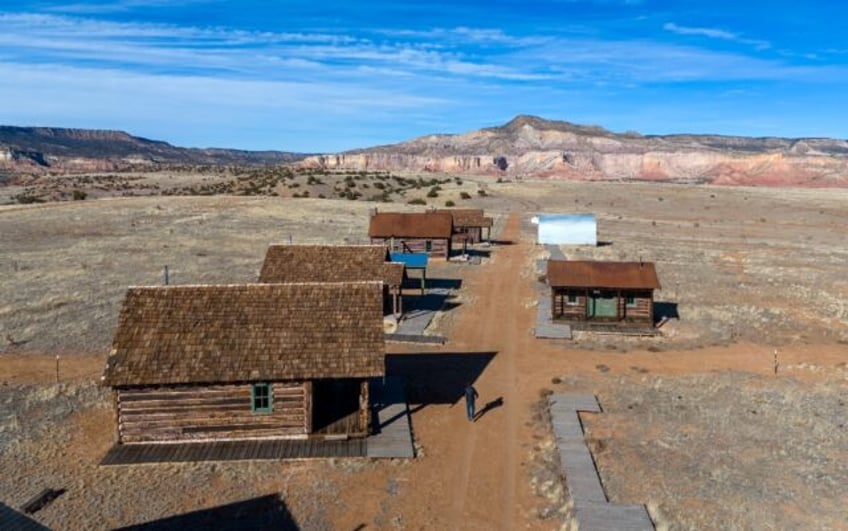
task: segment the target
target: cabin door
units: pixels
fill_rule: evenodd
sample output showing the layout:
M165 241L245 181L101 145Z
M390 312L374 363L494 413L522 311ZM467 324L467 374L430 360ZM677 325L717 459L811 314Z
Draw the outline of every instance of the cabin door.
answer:
M614 292L604 291L599 291L591 294L589 301L589 318L617 318L617 299Z

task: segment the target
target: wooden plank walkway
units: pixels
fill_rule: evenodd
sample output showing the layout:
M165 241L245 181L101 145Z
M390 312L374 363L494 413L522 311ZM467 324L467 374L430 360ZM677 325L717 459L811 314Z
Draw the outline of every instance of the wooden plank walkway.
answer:
M555 323L550 319L551 311L551 300L547 293L543 292L539 294L537 309L537 315L535 331L535 337L542 339L563 339L572 340L572 328L568 324L562 323Z
M371 381L371 391L374 419L375 433L368 438L367 449L367 456L373 458L415 458L411 427L410 416L403 386L403 379L396 377L387 377L383 379L375 379Z
M299 440L261 440L143 444L116 444L107 453L100 464L104 466L178 462L296 459L338 457L364 457L366 453L366 439L333 440L301 439Z
M654 526L644 506L640 505L618 505L609 503L589 449L586 443L582 425L578 412L583 411L597 413L601 411L596 399L593 395L572 394L554 394L549 397L550 408L554 433L559 451L560 463L567 487L575 506L575 518L580 529L584 531L603 530L625 530L630 531L653 530Z
M564 254L558 245L545 244L545 248L547 251L550 259L555 260L567 260Z

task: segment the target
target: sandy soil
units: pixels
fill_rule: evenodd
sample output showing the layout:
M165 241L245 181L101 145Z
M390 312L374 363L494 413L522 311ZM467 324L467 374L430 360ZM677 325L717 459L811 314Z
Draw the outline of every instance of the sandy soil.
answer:
M514 244L496 246L485 265L435 267L434 275L458 272L463 280L458 307L438 323L450 341L441 348L390 347L389 368L408 375L418 459L408 462L348 460L332 462L196 464L99 469L95 464L114 439L110 402L92 384L102 353L61 357L62 383L56 385L54 353L22 352L29 345L61 345L61 334L70 344L101 344L110 334L109 325L79 340L80 312L65 314L42 302L50 297L30 288L5 289L4 295L30 291L35 309L22 297L5 304L4 326L24 308L31 308L10 331L32 330L28 344L8 346L0 358L0 382L9 401L0 410L0 468L14 472L0 476L0 499L13 507L45 486L64 486L69 491L36 517L56 529L86 529L129 524L267 494L278 494L301 529L554 529L566 526L567 497L557 480L552 441L540 403L551 390L595 392L607 412L585 419L606 488L613 502L647 504L656 522L663 528L839 528L848 518L838 486L848 483L848 474L838 457L848 454L841 397L847 388L848 346L838 342L845 318L831 320L832 333L825 334L821 316L804 321L805 338L791 336L808 309L799 289L762 294L752 289L753 303L802 308L787 317L788 326L768 322L759 326L776 334L729 335L720 341L698 327L721 329L720 319L701 326L696 298L682 299L679 337L632 341L611 337L568 343L537 341L533 336L537 249L524 213L554 207L549 190L515 192L505 183L481 203L501 215L514 208L499 237ZM92 246L85 253L104 262L99 275L115 288L97 287L84 301L110 293L115 307L123 289L119 279L142 269L108 257L109 252L173 227L179 231L179 254L195 281L240 280L256 273L267 240L280 232L273 220L291 223L290 203L256 199L194 198L165 203L169 217L160 218L147 199L108 206L131 220L150 222L152 232L121 240L110 233L118 215L99 225L104 232L75 238L52 231L70 229L56 210L0 211L0 222L28 236L2 258L39 266L41 277L10 277L35 284L49 278L60 297L69 288L48 248L66 239ZM796 250L823 244L816 276L795 275L792 263L774 268L775 279L830 283L837 294L842 287L833 260L844 252L835 241L838 197L789 192L784 197L739 190L762 209L774 198L782 213L764 237ZM640 222L605 225L610 207L601 207L602 230L615 242L605 251L624 249L625 237L651 224L644 194L658 192L677 207L650 217L684 219L699 200L709 200L710 189L690 187L628 188L587 186L562 190L592 203L613 192ZM693 250L720 248L733 239L744 259L759 249L731 236L701 242L702 232L667 221L671 241L681 243L679 268L705 260ZM350 209L348 217L323 211L322 222L345 234L359 232L366 204L334 202L331 208ZM476 423L467 422L458 391L472 377L481 395L480 405L493 404ZM712 285L726 296L734 286L681 274L695 293L707 293ZM327 234L304 214L297 227L319 239ZM756 425L737 411L739 403L759 412ZM785 259L815 265L815 259L797 253ZM192 246L201 246L210 256L193 258ZM792 488L791 504L778 487L785 484ZM794 249L796 234L812 234ZM774 375L774 348L778 348L778 376ZM763 520L769 506L782 508ZM143 277L157 279L157 266ZM720 225L730 231L733 217ZM717 458L704 460L717 447ZM752 511L724 509L732 505Z

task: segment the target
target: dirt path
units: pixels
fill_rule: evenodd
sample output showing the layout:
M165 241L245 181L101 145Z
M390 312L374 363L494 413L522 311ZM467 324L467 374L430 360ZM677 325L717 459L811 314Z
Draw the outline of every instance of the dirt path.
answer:
M449 527L457 529L515 529L524 518L518 490L524 481L518 477L521 445L519 438L520 421L524 404L518 393L519 382L517 369L527 328L519 312L505 320L503 315L504 301L521 301L524 289L521 274L527 249L519 240L520 217L512 213L500 237L515 244L499 248L495 262L468 280L468 289L477 295L473 312L465 310L458 319L455 329L458 333L457 350L498 352L474 385L480 394L478 410L493 402L504 404L488 411L474 423L468 422L463 415L453 414L450 430L458 434L449 460L457 464L449 484L453 491Z

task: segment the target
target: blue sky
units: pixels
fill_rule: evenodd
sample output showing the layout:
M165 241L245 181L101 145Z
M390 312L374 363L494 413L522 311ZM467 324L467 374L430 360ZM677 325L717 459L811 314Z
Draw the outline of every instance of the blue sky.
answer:
M682 132L778 136L828 136L848 139L848 40L842 27L848 16L848 4L840 1L613 0L395 1L120 0L2 0L0 12L0 124L119 129L184 146L326 152L390 143L436 132L462 132L506 122L519 113L650 134Z

